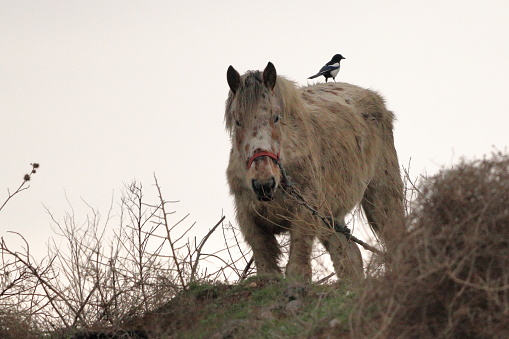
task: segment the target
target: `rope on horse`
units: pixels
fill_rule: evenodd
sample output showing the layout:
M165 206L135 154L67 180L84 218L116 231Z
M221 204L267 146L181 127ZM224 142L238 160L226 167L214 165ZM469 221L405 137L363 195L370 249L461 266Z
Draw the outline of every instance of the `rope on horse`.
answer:
M340 223L334 218L325 216L319 213L317 209L311 206L297 190L294 185L291 181L290 177L286 171L280 160L278 158L277 163L282 173L282 178L285 185L284 191L294 197L297 202L301 205L305 207L314 215L321 219L324 224L328 227L335 230L335 231L344 235L348 239L346 240L351 240L360 245L367 250L371 251L378 254L383 254L383 252L368 244L363 241L352 235L351 230L347 226Z

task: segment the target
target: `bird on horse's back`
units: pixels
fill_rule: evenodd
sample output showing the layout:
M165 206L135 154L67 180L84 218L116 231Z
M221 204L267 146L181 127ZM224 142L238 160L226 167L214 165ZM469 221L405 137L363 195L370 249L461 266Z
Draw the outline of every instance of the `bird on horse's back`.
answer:
M318 73L314 75L309 77L308 79L313 79L320 76L324 76L325 78L326 83L330 77L331 78L335 81L335 79L340 69L340 61L347 58L343 57L341 54L337 54L332 57L332 59L328 62L320 69Z

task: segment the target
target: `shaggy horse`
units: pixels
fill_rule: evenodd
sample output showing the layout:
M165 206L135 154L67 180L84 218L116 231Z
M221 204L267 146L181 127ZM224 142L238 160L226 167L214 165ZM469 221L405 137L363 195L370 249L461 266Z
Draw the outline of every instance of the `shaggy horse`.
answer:
M360 202L371 227L381 236L389 250L396 235L404 230L403 187L392 133L394 116L385 106L383 99L375 92L344 83L328 83L299 88L292 82L278 75L274 66L270 61L264 71L250 71L242 76L230 65L226 74L230 90L226 103L225 122L232 139L232 146L227 173L231 193L234 197L238 222L245 239L251 247L259 274L282 273L278 263L281 251L275 235L285 232L290 232L290 249L286 275L311 278L311 255L314 238L318 238L330 253L337 276L359 277L363 275L362 258L357 245L325 225L285 192L285 184L278 162L284 165L294 186L307 201L324 215L331 215L344 224L345 215Z

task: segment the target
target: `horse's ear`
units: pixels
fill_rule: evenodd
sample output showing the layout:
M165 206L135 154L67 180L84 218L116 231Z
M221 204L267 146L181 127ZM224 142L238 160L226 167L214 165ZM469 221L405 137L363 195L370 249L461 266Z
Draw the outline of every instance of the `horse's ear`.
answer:
M263 81L265 85L269 90L273 89L276 83L277 73L274 65L269 61L266 67L263 72Z
M230 65L227 71L227 81L232 92L235 94L240 84L240 74Z

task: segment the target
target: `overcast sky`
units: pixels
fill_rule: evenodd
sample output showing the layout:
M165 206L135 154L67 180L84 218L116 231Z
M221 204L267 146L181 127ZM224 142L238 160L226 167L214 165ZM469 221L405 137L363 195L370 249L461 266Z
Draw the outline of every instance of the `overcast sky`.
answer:
M204 234L224 213L227 220L235 221L225 177L230 142L223 123L224 105L227 96L226 69L231 64L241 73L251 69L262 69L272 60L278 72L301 85L336 53L345 55L337 80L377 90L387 99L388 107L396 113L395 140L401 164L406 166L412 158L411 173L434 173L442 166L450 166L463 157L481 157L495 148L505 150L509 143L509 1L261 1L0 1L0 204L7 196L7 188L16 189L33 161L41 165L29 189L13 199L0 214L0 236L11 238L7 231L21 232L34 248L43 247L51 233L49 219L43 204L59 217L69 210L66 195L78 215L87 212L81 198L106 214L112 199L118 204L123 186L135 179L143 183L147 196L154 194L153 173L157 176L167 200L177 200L175 219L190 212L189 223L197 221L196 234Z

